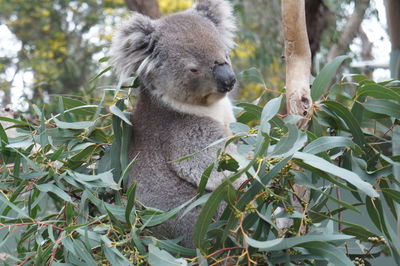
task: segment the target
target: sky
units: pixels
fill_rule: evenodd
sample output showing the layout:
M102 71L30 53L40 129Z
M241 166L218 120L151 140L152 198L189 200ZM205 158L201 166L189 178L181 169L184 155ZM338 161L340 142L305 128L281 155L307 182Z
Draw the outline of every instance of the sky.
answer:
M384 4L384 0L376 0L371 2L377 9L379 16L371 16L363 21L362 27L370 40L374 44L372 52L374 57L374 61L380 64L387 64L389 61L391 46L386 29L386 14ZM25 92L28 96L33 93L29 88L33 80L33 76L30 71L24 73L20 73L15 76L12 86L12 107L22 110L27 109L27 104L21 97ZM16 56L21 47L21 43L15 38L5 25L0 25L0 57L7 55L8 56ZM376 69L373 74L373 78L377 81L388 80L390 77L390 73L388 69ZM356 38L354 42L349 48L356 53L361 50L361 40ZM4 75L10 81L14 75L15 69L8 69L7 73L0 73L0 75ZM2 97L2 91L0 91L0 97Z

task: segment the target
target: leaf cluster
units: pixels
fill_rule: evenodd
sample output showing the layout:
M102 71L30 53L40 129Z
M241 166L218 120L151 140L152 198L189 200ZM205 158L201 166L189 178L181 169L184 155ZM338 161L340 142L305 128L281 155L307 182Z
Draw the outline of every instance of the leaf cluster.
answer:
M56 115L47 114L44 109L34 107L38 119L33 121L0 117L0 120L13 123L20 136L12 138L7 135L5 128L0 127L1 150L0 195L0 259L6 264L98 265L117 265L148 264L155 265L215 265L219 263L277 265L289 263L319 265L329 262L335 265L353 265L353 261L368 265L372 259L383 254L389 254L396 263L400 263L400 241L390 221L397 221L399 215L397 207L400 202L398 167L400 158L392 149L400 140L398 128L400 89L391 82L376 83L360 75L349 76L327 89L344 57L340 57L323 69L313 83L314 113L309 130L299 130L296 125L300 117L281 115L284 99L284 95L268 100L265 94L253 103L241 102L236 105L237 122L230 125L234 135L228 140L219 140L210 146L226 141L226 146L233 142L238 143L238 153L228 155L222 149L214 162L203 172L197 197L165 212L148 207L135 200L136 185L122 190L122 185L136 159L128 159L131 131L125 108L130 90L138 85L134 77L130 85L115 90L115 94L123 97L116 99L111 107L106 107L103 100L94 105L66 97L59 97L60 112ZM199 205L203 206L195 227L194 238L197 249L189 249L179 245L179 239L157 239L151 235L152 228L170 219L186 213ZM204 189L213 169L218 166L219 171L230 172L225 182L212 193L205 193ZM350 212L362 216L362 207L366 207L366 216L376 228L367 228L344 218L342 214ZM255 68L240 74L244 79L266 85ZM233 188L232 183L244 175L248 180L238 189ZM341 193L350 193L353 197L352 201L342 200ZM215 215L221 206L225 206L222 214L215 220ZM308 188L302 194L296 188L296 184ZM191 154L181 160L195 156Z

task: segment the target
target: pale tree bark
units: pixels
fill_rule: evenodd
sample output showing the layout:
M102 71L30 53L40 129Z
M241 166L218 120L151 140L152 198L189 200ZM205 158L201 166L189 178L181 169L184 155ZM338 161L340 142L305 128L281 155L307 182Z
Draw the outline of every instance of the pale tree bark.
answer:
M140 13L148 16L153 19L158 18L160 17L160 13L158 1L156 0L125 0L125 2L127 6L130 10L139 12Z
M305 4L304 0L282 0L282 11L284 34L286 69L286 84L287 106L288 115L298 115L304 117L300 124L301 128L305 128L312 113L312 100L310 94L311 59L311 53L308 38L305 14Z
M331 48L328 55L328 62L332 60L338 56L346 53L350 45L359 31L360 27L365 15L366 11L370 4L370 0L359 0L355 2L355 8L353 13L350 17L345 27L340 36L338 44L334 44Z
M286 84L287 110L289 115L298 115L303 117L298 126L305 129L312 114L312 102L310 90L311 62L311 54L307 30L305 11L305 0L282 0L282 13L284 34L286 69ZM298 185L294 185L293 189L296 196L291 197L293 205L297 211L302 212L306 211L305 207L302 202L309 202L309 192L306 186Z

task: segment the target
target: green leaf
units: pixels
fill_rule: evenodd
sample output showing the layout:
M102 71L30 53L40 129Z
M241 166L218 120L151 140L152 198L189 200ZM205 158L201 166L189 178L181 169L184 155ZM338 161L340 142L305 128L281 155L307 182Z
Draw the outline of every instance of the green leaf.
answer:
M41 191L46 193L50 192L54 194L64 200L68 202L72 202L72 200L70 196L58 187L52 184L49 183L45 184L37 185L37 188Z
M279 112L281 105L282 100L282 96L280 96L271 100L264 106L261 116L261 120L260 125L263 130L262 131L266 133L269 133L270 126L267 125L270 120Z
M367 197L366 200L366 208L369 216L374 224L380 231L385 233L386 236L387 232L387 228L385 226L384 218L379 212L379 207L381 207L380 204L379 199L374 199L370 197Z
M87 175L72 171L68 171L68 176L72 177L73 178L78 182L88 186L101 187L107 187L115 190L119 190L121 188L115 182L113 177L112 170L109 171L95 175ZM100 182L95 182L97 181L102 181Z
M206 203L202 209L201 213L199 215L195 225L194 242L196 247L202 247L203 239L207 232L208 226L216 212L222 201L229 196L229 189L235 189L231 187L230 182L225 182L217 188L211 195L209 199Z
M392 196L384 190L391 188L389 186L389 185L388 181L385 179L383 178L379 180L379 186L381 189L383 193L384 198L388 206L394 217L397 217L396 205L393 199L393 196ZM400 203L400 194L398 198L399 200Z
M105 56L107 57L102 57L102 58L97 61L101 63L103 62L107 62L112 58L109 56Z
M0 201L4 203L4 204L8 206L13 210L23 217L28 218L30 218L29 215L28 215L21 209L17 206L11 202L1 194L0 195Z
M76 217L76 212L74 211L74 207L72 203L67 203L65 207L65 219L67 224L69 225L73 224L74 220Z
M188 265L187 261L181 258L182 259L177 259L167 252L160 249L151 244L149 246L149 250L148 261L150 265L155 266L184 266Z
M175 208L174 208L169 211L159 214L147 215L143 215L142 218L144 226L149 227L155 226L160 224L173 217L180 211L185 207L191 203L193 199L192 199L188 201Z
M322 103L329 108L329 110L333 112L340 118L345 122L349 130L352 134L354 139L354 142L359 145L362 149L366 149L365 145L366 143L363 132L362 131L359 123L352 113L345 107L341 104L337 102L330 101L326 101Z
M94 266L98 264L96 262L94 259L91 254L91 250L90 253L84 245L83 245L82 241L76 240L74 240L73 243L73 248L76 253L78 257L82 258L87 264L86 265Z
M117 230L121 235L124 235L124 228L121 222L114 216L110 210L109 211L106 205L105 208L105 209L110 219L111 223Z
M54 117L53 118L53 119L58 127L62 129L86 129L90 127L94 126L95 123L93 121L75 122L65 122L61 121Z
M262 75L260 71L257 69L253 67L251 68L246 70L238 74L238 80L242 82L254 82L259 83L265 85L265 83Z
M127 192L127 205L125 211L125 218L127 223L131 224L130 218L133 207L134 209L135 203L135 199L136 185L134 182L129 188Z
M345 234L354 236L359 240L367 242L369 237L377 237L379 236L363 227L359 226L350 226L341 230Z
M359 97L367 96L376 98L381 99L395 100L400 102L400 93L399 93L391 88L386 87L376 84L366 84L368 85L360 86L359 88L356 95L356 99L361 98Z
M292 158L291 156L290 156L286 158L277 163L273 168L268 171L264 173L259 174L261 177L259 182L254 182L250 188L242 195L239 201L236 206L239 210L243 211L246 205L267 185L269 181L270 181L276 176L280 173L280 172Z
M250 103L238 103L237 106L242 108L246 111L250 113L256 117L254 118L258 118L261 117L261 114L263 110L261 107Z
M115 247L113 248L111 248L107 246L103 246L104 254L110 264L114 266L118 266L133 265L133 264L128 261Z
M321 97L325 92L327 87L332 81L335 76L337 71L341 65L345 60L349 58L348 56L339 56L326 65L317 76L314 81L312 85L311 92L312 100L315 101L319 100Z
M307 135L303 132L300 131L296 125L292 124L286 124L286 125L288 129L288 134L280 139L280 141L276 144L275 148L272 153L271 156L278 157L276 156L282 157L286 157L293 154L294 153L302 148L307 141Z
M9 143L8 140L8 138L6 133L2 125L1 124L0 122L0 147L3 147Z
M122 123L121 119L117 116L113 115L112 118L112 126L114 134L114 140L110 150L111 158L111 168L113 169L113 173L116 182L122 181L121 178L122 171L121 160L121 156L124 156L124 154L121 154L122 142L122 134L123 132ZM123 104L123 102L118 101L117 104Z
M122 187L122 183L124 184L128 183L129 174L131 169L136 162L139 155L138 153L126 166L122 172L121 177L118 183L118 186L121 187ZM129 156L128 152L127 154L123 156ZM129 150L129 147L128 148ZM122 163L121 164L122 166Z
M91 83L96 80L101 76L112 69L112 66L109 66L100 72L95 76L89 80L89 83Z
M397 202L399 205L400 203L400 191L398 190L387 188L383 188L381 189L384 194L389 197L393 200Z
M59 147L50 157L51 160L54 161L55 161L59 159L61 155L64 151L66 147L67 146L63 145Z
M131 122L129 120L125 115L123 111L115 105L111 105L113 106L110 106L110 112L117 116L121 119L126 123L131 126L132 126Z
M64 113L68 112L72 112L73 114L82 115L86 115L90 116L96 113L93 109L98 107L95 105L86 105L88 104L82 101L66 97L62 97L62 101L64 105L64 108L67 109Z
M350 183L366 194L372 197L379 197L379 195L374 189L372 185L364 181L356 174L346 169L337 166L321 158L314 155L300 152L296 152L293 157L301 160L305 163L318 169L336 176Z
M203 173L200 180L199 186L197 192L199 196L203 195L204 192L209 178L214 168L215 164L213 163L205 169Z
M172 254L176 254L181 256L185 256L192 257L196 256L196 251L193 249L183 247L175 243L175 240L160 240L153 238L144 238L143 240L144 244L149 245L154 245L160 248L172 253Z
M11 118L5 117L0 116L0 121L10 122L15 124L27 126L29 125L28 123L23 121L17 120Z
M310 242L302 244L300 246L307 249L310 253L314 255L318 255L324 258L333 265L350 266L354 266L354 263L340 250L334 246L326 243L320 242Z
M400 119L400 105L399 103L395 103L389 100L373 99L371 99L362 104L365 109L372 112L386 115Z
M317 139L310 143L304 148L303 152L312 154L316 154L333 149L333 148L344 147L354 147L355 143L350 139L346 137L338 136L325 136Z
M183 217L192 210L198 206L203 205L208 200L211 195L212 194L205 194L198 198L188 206L180 216L179 218L181 218Z
M288 238L279 238L272 240L265 241L261 241L255 240L245 235L245 239L248 244L253 247L262 249L266 249L269 251L275 251L287 249L303 244L310 242L316 242L314 241L323 242L332 242L343 241L348 240L353 238L353 236L343 235L338 234L336 235L330 234L332 235L328 235L318 234L320 235L312 234L307 235L303 236Z
M244 133L249 132L250 128L245 124L237 122L233 123L232 122L229 126L233 134L242 133Z

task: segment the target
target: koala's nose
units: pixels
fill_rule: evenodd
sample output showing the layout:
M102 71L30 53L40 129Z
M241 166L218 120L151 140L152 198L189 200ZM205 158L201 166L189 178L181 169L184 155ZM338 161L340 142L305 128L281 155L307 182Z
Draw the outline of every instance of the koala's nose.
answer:
M219 92L224 93L231 91L233 89L236 82L236 78L234 73L231 67L226 63L222 64L216 64L213 70L214 77L217 83L218 89Z

